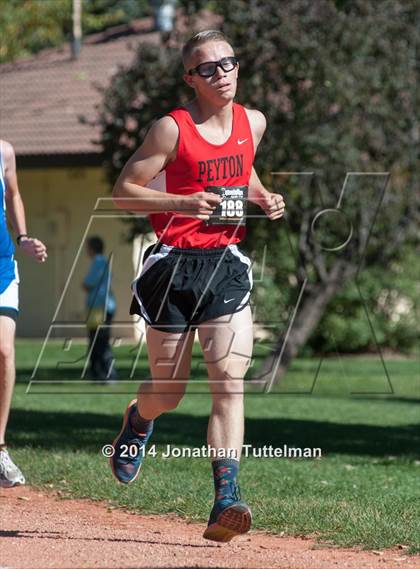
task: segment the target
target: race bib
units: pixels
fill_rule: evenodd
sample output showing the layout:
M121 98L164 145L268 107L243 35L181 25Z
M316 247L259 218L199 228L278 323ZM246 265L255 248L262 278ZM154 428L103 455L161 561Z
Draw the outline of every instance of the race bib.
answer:
M241 225L245 225L246 221L246 213L248 190L248 186L205 186L205 191L217 194L222 198L222 202L219 204L206 222L207 225L224 225L228 224Z

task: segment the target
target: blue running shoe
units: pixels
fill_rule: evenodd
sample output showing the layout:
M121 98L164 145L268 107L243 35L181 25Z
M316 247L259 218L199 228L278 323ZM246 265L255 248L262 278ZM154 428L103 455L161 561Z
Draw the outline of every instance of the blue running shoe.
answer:
M119 434L113 442L114 451L114 455L110 458L110 462L113 473L119 482L126 484L132 483L138 476L146 450L146 445L153 431L153 422L151 428L145 433L137 433L132 429L130 419L132 415L136 411L137 401L136 399L129 403L124 416L122 428Z
M219 542L228 542L236 536L247 533L251 529L252 517L250 508L240 497L239 487L233 485L230 494L215 502L211 512L208 524L203 536L206 539Z

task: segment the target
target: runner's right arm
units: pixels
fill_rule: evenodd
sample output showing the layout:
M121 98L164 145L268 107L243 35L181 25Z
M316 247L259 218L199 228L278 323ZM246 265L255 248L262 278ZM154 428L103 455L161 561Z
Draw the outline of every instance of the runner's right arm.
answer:
M182 214L199 219L207 220L215 207L221 201L219 196L204 191L185 196L163 192L145 187L170 162L176 158L178 139L178 127L173 119L169 117L163 117L154 124L147 134L143 143L126 164L115 184L112 195L115 205L119 208L134 212L149 213L164 212L168 211Z

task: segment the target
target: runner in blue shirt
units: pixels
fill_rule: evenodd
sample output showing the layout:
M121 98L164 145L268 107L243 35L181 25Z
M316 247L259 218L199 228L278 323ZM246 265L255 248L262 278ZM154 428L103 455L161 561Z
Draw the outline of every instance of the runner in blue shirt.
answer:
M94 380L113 382L117 375L114 365L114 359L110 345L110 332L112 321L116 308L116 303L114 295L111 289L111 274L108 260L104 254L104 242L99 236L91 236L87 242L87 253L92 260L89 271L83 282L83 287L87 293L87 309L88 313L87 324L89 339L89 357L92 376Z

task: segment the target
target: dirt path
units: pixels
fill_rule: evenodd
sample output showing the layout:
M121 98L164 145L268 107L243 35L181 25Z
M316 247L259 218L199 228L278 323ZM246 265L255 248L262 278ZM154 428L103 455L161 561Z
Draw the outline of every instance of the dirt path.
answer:
M411 568L419 567L420 560L406 555L404 549L381 552L363 552L352 549L322 548L312 540L275 536L254 532L223 545L205 541L201 536L203 529L202 525L187 523L173 516L152 516L136 515L85 500L63 500L27 487L0 490L0 569L95 568L219 568L309 569L352 568L356 569Z

